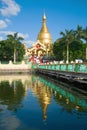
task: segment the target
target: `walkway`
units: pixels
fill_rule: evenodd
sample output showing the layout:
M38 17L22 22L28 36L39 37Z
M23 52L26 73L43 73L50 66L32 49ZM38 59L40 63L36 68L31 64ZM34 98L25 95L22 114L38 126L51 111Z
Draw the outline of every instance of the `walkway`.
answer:
M52 64L44 64L34 65L32 66L34 70L35 68L36 72L41 73L46 75L55 77L56 78L61 78L66 79L72 82L73 81L75 82L76 81L80 83L84 83L87 84L87 64L81 63L64 64L54 64L50 63Z

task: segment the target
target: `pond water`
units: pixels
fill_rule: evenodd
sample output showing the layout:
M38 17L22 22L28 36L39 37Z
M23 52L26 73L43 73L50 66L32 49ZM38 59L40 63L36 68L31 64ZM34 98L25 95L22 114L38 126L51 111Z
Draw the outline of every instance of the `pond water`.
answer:
M61 82L57 83L55 83L51 80L47 78L39 76L29 75L18 75L12 76L13 75L6 76L8 75L4 76L0 76L0 130L74 130L87 130L87 92L79 91L78 86L75 86L67 85Z

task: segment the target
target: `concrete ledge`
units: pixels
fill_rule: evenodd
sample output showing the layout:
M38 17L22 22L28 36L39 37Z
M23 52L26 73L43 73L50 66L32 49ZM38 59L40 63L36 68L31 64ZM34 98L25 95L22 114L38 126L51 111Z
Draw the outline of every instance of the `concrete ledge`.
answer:
M0 64L0 74L5 73L27 73L32 71L32 64L31 63L27 64L21 63L23 64L14 64L8 63L10 64Z

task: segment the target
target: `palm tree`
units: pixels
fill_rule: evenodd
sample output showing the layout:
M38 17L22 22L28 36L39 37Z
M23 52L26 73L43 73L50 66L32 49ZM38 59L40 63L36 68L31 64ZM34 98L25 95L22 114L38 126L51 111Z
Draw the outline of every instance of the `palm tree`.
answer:
M20 43L21 40L23 40L23 38L18 36L18 33L14 33L14 35L9 34L11 35L7 35L7 40L8 40L13 44L14 50L14 64L16 61L16 51L17 43Z
M79 40L81 39L83 31L81 26L79 25L78 24L76 31L75 30L76 39Z
M83 34L82 37L86 42L86 61L87 59L87 27L83 30Z
M66 43L67 47L67 54L66 63L69 63L69 45L74 39L74 34L73 30L67 31L69 30L65 30L65 34L64 32L60 32L60 36L61 34L62 36L61 40Z

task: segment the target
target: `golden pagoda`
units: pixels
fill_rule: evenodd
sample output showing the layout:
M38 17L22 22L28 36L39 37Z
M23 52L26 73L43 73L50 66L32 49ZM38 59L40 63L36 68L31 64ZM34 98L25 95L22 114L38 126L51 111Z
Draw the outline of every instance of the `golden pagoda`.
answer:
M28 50L28 54L30 55L34 54L33 55L39 56L38 57L46 55L48 56L49 55L52 53L52 38L50 34L46 25L46 16L44 12L44 15L42 19L42 26L37 38L37 40L30 49L29 47Z
M42 27L38 35L37 40L38 40L43 44L45 45L52 44L52 38L50 34L46 25L46 16L44 12L43 20Z

